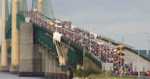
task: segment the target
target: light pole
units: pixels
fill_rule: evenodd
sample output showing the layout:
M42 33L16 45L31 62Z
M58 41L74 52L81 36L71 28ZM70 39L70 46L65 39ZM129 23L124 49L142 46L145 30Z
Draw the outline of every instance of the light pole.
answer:
M144 32L147 43L147 47L146 56L150 55L149 54L150 44L150 33L146 32L145 34Z
M139 69L138 70L138 78L140 78L140 69ZM140 61L137 57L137 61L139 64ZM138 56L140 56L140 52L138 52ZM138 65L138 69L139 67Z
M150 39L148 37L147 42L147 47L148 45L147 50L146 56L150 55L149 54L150 46Z

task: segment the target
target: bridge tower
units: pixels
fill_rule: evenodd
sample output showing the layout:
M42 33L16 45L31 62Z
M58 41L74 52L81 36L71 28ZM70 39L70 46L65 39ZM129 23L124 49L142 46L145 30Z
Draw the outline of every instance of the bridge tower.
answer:
M1 68L0 66L1 70L2 71L8 71L8 57L7 48L7 44L5 32L6 27L7 13L7 6L8 8L7 4L7 0L2 0L2 19L1 17L2 25L2 31L3 31L2 35L3 33L2 38L2 44L1 57L1 63L0 61Z
M50 18L54 18L54 14L51 0L37 0L37 2L34 0L33 1L33 7L39 9L37 10L46 16ZM37 5L34 4L37 3Z
M11 42L12 40L11 47L12 45L11 59L11 67L10 71L15 72L17 71L19 63L19 36L18 38L19 34L18 36L19 32L18 34L17 23L17 14L18 4L18 0L12 0L12 38Z
M37 4L37 8L39 12L42 12L43 8L43 1L45 0L38 0Z
M52 5L53 7L52 2L52 0L46 0L42 3L44 4L43 9L43 14L48 17L51 18L55 19L53 18L55 18L53 9Z
M18 12L25 11L27 11L27 0L17 0L19 1L18 6Z

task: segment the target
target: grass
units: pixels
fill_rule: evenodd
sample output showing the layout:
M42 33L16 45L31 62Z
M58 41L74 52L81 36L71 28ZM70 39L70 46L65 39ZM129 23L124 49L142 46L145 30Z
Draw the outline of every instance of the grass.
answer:
M88 76L88 79L136 79L136 77L117 77L109 75L104 75L98 74L96 75L92 75Z
M136 79L138 77L132 76L127 76L129 77L125 76L127 77L116 77L111 75L111 73L107 72L109 73L107 73L103 72L105 73L93 74L92 74L88 76L83 78L84 77L78 79Z

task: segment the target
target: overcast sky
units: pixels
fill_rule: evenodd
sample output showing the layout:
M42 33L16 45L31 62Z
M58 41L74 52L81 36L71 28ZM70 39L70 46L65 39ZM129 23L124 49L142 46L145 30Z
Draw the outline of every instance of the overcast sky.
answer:
M71 20L75 26L76 24L77 26L87 30L97 32L95 33L101 34L119 41L123 41L128 44L136 48L150 48L150 30L149 32L150 26L150 0L52 0L52 4L55 15L55 17L67 20ZM31 3L32 2L29 2L29 6ZM28 0L30 1L32 0Z

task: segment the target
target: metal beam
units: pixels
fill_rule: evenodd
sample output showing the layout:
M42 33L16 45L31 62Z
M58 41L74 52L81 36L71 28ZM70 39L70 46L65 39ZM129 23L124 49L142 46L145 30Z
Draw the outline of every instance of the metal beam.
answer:
M60 43L54 40L54 44L55 44L58 56L58 58L60 66L66 65L66 62L67 58L68 48L64 47L63 44Z

